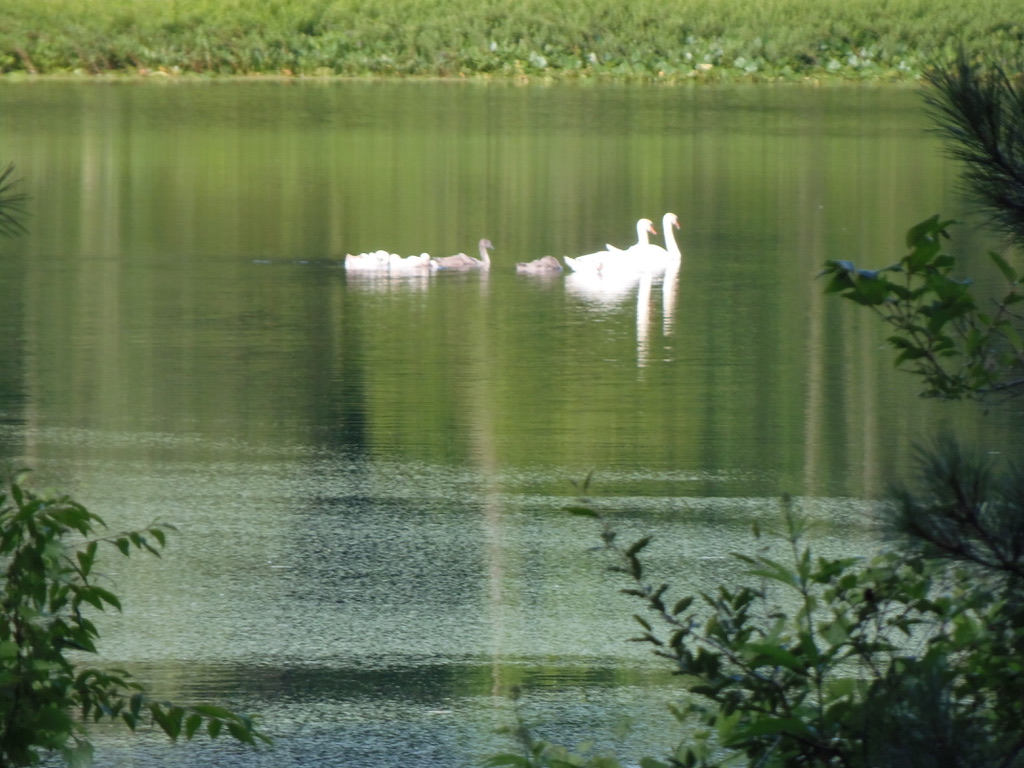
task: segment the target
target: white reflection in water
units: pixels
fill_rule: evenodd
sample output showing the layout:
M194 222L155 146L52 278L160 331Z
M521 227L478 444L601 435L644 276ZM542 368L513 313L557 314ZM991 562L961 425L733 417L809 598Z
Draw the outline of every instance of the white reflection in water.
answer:
M581 298L595 309L602 311L616 309L631 296L640 281L640 273L603 275L597 272L581 271L568 274L565 279L567 291L572 295Z
M637 330L637 366L641 368L645 367L648 361L650 326L650 301L652 282L652 275L648 272L641 275L637 296L636 326Z
M651 299L656 279L654 273L648 272L610 275L587 271L569 273L565 278L566 289L569 294L581 298L589 310L604 313L615 310L625 305L636 291L636 366L643 369L649 364L652 326ZM662 337L667 338L673 334L676 303L677 284L679 269L678 264L673 264L664 272L659 281L662 293Z
M369 270L363 271L350 271L346 272L345 282L348 286L364 290L384 292L419 292L424 291L430 286L431 274L428 270L420 271L394 272Z
M676 305L677 284L679 272L679 262L672 262L666 271L662 280L662 331L665 338L673 334Z

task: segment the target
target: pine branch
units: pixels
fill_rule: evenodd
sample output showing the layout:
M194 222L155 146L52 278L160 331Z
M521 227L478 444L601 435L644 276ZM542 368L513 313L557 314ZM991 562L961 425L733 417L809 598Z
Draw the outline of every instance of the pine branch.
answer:
M1024 245L1024 79L1020 74L1021 66L993 64L988 66L970 61L962 50L953 66L932 68L925 75L933 90L924 98L936 126L935 132L947 138L950 156L964 163L963 178L969 192L999 230L1009 235L1017 246Z

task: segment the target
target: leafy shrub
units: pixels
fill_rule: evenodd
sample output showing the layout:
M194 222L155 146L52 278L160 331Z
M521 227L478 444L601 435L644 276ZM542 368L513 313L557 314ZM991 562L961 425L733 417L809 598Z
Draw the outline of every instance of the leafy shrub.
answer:
M44 753L57 750L69 764L88 764L92 754L86 724L104 719L119 719L132 730L149 722L173 739L191 739L202 728L212 738L224 731L245 744L268 741L248 717L214 706L182 706L150 699L126 670L100 668L74 662L68 655L96 654L99 632L87 614L88 610L122 609L118 596L100 584L95 568L102 547L128 557L133 550L159 555L171 526L156 523L146 529L96 537L97 530L105 527L102 519L66 496L46 499L27 490L14 478L0 494L0 684L0 766L36 765Z
M572 507L574 513L599 518L613 569L629 580L624 591L645 603L646 611L635 616L641 632L633 640L650 646L678 677L685 694L670 707L683 728L681 742L669 754L640 760L642 768L745 766L784 767L904 768L908 766L1024 766L1024 580L1024 465L1000 468L946 438L919 454L919 477L913 489L899 489L880 517L895 547L871 557L818 557L806 542L807 524L788 499L783 499L781 538L789 557L733 553L746 566L742 585L670 598L670 584L649 580L642 562L650 537L622 546L610 521L587 506ZM494 756L488 766L612 768L621 764L613 757L581 754L535 738L521 723L514 731L521 751Z
M909 229L906 239L908 252L895 264L874 270L863 269L846 260L829 260L822 274L829 278L827 289L873 310L894 332L886 340L899 351L894 363L905 366L924 381L923 395L950 399L967 398L1018 391L1024 383L1019 374L1024 357L1024 343L1018 330L1020 318L1014 306L1024 299L1020 292L1018 272L1001 254L989 253L1009 285L1007 292L987 309L976 297L970 280L955 277L956 259L941 248L952 222L935 216Z

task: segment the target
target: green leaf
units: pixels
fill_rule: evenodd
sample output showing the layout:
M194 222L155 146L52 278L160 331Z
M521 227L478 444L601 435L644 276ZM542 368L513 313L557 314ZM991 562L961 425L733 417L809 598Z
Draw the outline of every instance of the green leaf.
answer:
M724 710L720 710L717 714L715 720L715 726L719 736L720 741L724 743L728 742L735 727L739 724L742 712L737 711L727 714Z
M589 507L581 506L570 506L562 508L567 512L574 515L595 518L600 517L599 513Z
M933 262L940 254L940 243L936 240L925 237L918 241L915 245L912 251L904 260L909 274L915 274Z
M964 343L964 351L969 356L976 354L979 349L982 345L985 338L978 328L972 327L967 334Z
M75 742L74 746L63 746L61 749L63 759L68 768L91 768L94 763L94 747L90 742L83 740Z
M1019 280L1017 273L1011 265L999 254L991 251L988 256L993 260L1008 282L1015 283Z
M631 545L626 551L626 557L632 557L648 546L653 538L653 536L645 536Z
M874 273L862 274L855 284L853 290L845 296L860 304L867 306L875 306L885 303L891 291L890 284L887 280L880 278Z
M691 596L687 596L680 599L673 608L672 613L673 615L677 615L687 610L692 604L695 599Z
M129 711L137 717L140 713L143 706L145 697L141 692L132 695L129 702Z
M491 768L498 768L501 766L515 766L519 768L530 768L531 764L529 760L523 756L511 753L501 753L493 756L484 762L484 766Z
M254 744L254 737L251 729L241 722L233 721L228 721L227 726L228 730L232 737L241 743Z
M780 666L796 672L801 672L806 669L806 664L800 661L796 656L785 649L777 645L758 643L750 643L745 647L751 665L755 667L762 666L766 663L772 666Z
M905 245L909 248L913 248L926 236L931 236L935 234L939 219L939 215L935 214L930 218L919 223L908 229L905 238Z
M749 571L750 575L759 576L777 581L791 586L800 587L800 581L797 574L780 564L768 558L762 557L758 559L759 564L767 567L756 568Z
M94 562L98 547L98 543L94 541L88 544L84 550L80 550L76 552L76 558L78 562L79 572L83 577L87 577L90 573Z
M802 738L814 738L809 725L799 718L787 718L763 717L747 725L736 729L736 739L748 739L754 737L769 735L787 735Z
M186 718L184 725L184 735L187 740L191 740L203 721L203 717L199 714L194 712Z
M572 484L579 488L580 492L585 494L589 488L593 478L594 473L592 469L586 476L583 481L579 483L575 480L571 480Z
M190 708L203 716L209 718L213 718L226 720L234 718L235 714L230 710L222 707L211 705L195 705Z
M184 715L184 711L181 707L173 706L169 706L165 711L162 704L155 703L150 703L149 708L154 721L164 732L170 739L175 740L180 736Z
M895 357L894 366L898 366L907 361L926 358L928 353L923 349L915 347L906 347Z
M628 555L629 565L629 574L634 580L639 581L642 577L642 566L638 558L634 555Z
M1017 329L1011 326L1008 326L1002 329L1003 334L1014 350L1021 350L1024 343Z
M825 687L826 701L831 702L842 699L847 699L853 697L863 686L863 681L857 678L848 677L831 679L827 682Z
M91 588L96 595L105 602L120 611L122 610L122 606L118 597L111 592L98 586L93 585Z

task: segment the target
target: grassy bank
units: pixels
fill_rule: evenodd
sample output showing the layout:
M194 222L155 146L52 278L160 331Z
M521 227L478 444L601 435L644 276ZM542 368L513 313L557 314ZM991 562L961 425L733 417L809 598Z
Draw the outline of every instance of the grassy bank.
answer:
M854 78L903 79L916 76L930 61L946 59L961 41L969 49L997 55L1015 54L1024 44L1024 21L1018 0L761 0L481 0L471 3L448 0L283 0L266 4L237 0L5 0L0 27L0 71L45 74L83 72L341 75L539 77L637 80Z

